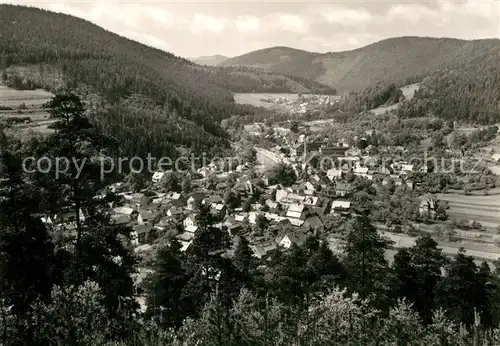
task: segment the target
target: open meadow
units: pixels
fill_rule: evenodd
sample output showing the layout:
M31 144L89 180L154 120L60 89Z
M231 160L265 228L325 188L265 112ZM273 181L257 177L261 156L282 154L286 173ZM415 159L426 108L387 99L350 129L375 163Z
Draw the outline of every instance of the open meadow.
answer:
M485 227L487 231L495 231L500 223L500 195L496 194L493 194L481 196L469 196L458 194L440 194L439 198L448 202L450 209L447 211L450 218L459 220L463 219L471 221L474 220L480 222Z
M271 99L276 99L281 97L286 98L288 102L295 102L298 98L298 94L286 93L234 93L233 95L236 103L243 104L249 104L254 106L263 107L271 109L282 109L284 106L284 104L276 104L272 102L266 102L262 100Z
M413 98L414 94L419 88L420 84L418 83L414 83L400 88L402 92L405 99L409 100ZM376 115L380 115L386 113L384 112L389 112L396 109L399 105L399 103L397 103L392 105L386 106L382 106L371 110L370 112L371 112Z
M54 121L49 119L49 114L43 108L43 104L49 101L53 96L53 94L40 89L34 90L15 90L0 83L0 119L15 121L19 119L15 126L16 127L27 133L31 131L44 134L53 132L48 126Z

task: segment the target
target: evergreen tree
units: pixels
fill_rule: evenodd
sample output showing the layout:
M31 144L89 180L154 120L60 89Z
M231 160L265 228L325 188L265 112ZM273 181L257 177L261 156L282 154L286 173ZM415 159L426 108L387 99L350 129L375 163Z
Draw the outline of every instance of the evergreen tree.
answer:
M36 344L41 345L94 345L103 346L107 344L110 333L110 323L105 312L105 308L102 304L103 297L97 284L92 282L86 282L78 287L70 286L55 286L52 292L52 301L49 303L37 302L35 305L35 314L40 316L37 320L37 325L39 332L36 337Z
M182 191L182 187L179 183L178 179L175 173L171 172L167 172L166 175L164 184L164 188L168 191L180 192Z
M250 275L257 263L252 251L250 248L248 240L243 236L239 237L237 246L234 253L233 262L237 269L246 277L250 280Z
M42 222L38 213L38 202L39 192L37 187L27 183L21 167L20 153L13 150L16 146L13 140L3 137L4 133L0 132L2 143L0 150L0 275L0 290L2 294L2 310L11 305L10 313L16 321L14 329L16 339L23 343L32 343L36 330L32 323L26 323L26 319L31 312L32 305L36 300L46 301L50 300L50 293L54 284L58 278L55 272L56 264L55 248L47 229Z
M482 262L482 263L478 270L476 282L477 286L474 294L475 300L475 306L480 313L481 319L481 324L487 328L493 327L497 325L494 313L496 304L498 305L495 299L495 292L498 288L493 275L487 262Z
M187 177L183 179L181 186L182 192L185 194L187 194L191 192L191 179L188 177Z
M173 241L170 246L159 249L156 256L155 266L155 270L147 285L148 287L148 296L147 303L149 315L160 317L162 324L168 327L180 327L183 321L186 316L183 310L181 298L182 290L186 283L187 279L185 270L182 263L180 254L179 247L175 245L176 241Z
M446 274L439 284L438 289L438 299L441 306L446 309L448 314L452 320L470 325L474 324L474 308L481 308L474 306L478 303L477 294L484 293L477 290L478 284L477 268L472 257L465 255L465 250L461 248L454 258L446 267Z
M333 285L338 285L345 284L345 279L347 275L344 268L337 257L333 253L325 241L320 242L316 247L314 237L307 237L305 247L309 246L312 250L308 256L306 267L306 276L312 292L315 295L321 292L325 293Z
M52 212L64 211L69 205L75 226L76 240L61 257L68 266L64 276L65 284L78 286L89 280L98 283L104 298L103 302L114 328L114 333L122 335L130 332L132 318L137 306L134 296L134 289L131 275L135 270L136 260L130 248L126 247L131 229L112 224L108 212L107 200L94 198L109 182L113 176L102 174L105 170L110 171L111 162L103 159L103 154L116 154L114 141L110 140L90 124L83 103L79 97L70 91L55 96L46 106L51 116L57 120L57 131L42 142L37 153L53 159L66 158L70 160L68 167L57 176L53 170L48 173L37 171L30 178L43 189L45 200L53 201L45 211Z
M401 249L396 253L392 267L395 278L393 286L394 290L394 295L399 298L404 299L411 303L417 303L417 272L413 264L410 252L406 249Z
M375 228L371 224L367 216L362 215L358 215L351 224L346 239L345 251L346 255L343 264L348 274L348 287L353 292L358 292L363 299L370 298L382 307L387 306L390 275L388 264L385 258L385 251L391 243L380 236Z
M437 243L428 235L417 238L415 245L409 249L413 265L416 270L417 283L416 288L416 301L414 305L415 309L419 312L424 324L430 323L433 311L437 306L435 300L436 290L441 278L441 269L447 261L441 250L437 248Z

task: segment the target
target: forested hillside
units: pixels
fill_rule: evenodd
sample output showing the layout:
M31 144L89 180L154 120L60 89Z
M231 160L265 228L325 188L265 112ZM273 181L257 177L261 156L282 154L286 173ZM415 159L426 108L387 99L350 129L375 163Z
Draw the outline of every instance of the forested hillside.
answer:
M259 92L284 93L288 92L303 93L311 93L335 95L337 92L335 88L303 77L291 74L282 74L265 70L258 68L251 68L243 66L230 66L228 67L216 67L211 72L213 80L218 84L234 92Z
M3 83L14 88L28 88L41 87L52 91L61 86L74 88L82 86L90 87L91 91L102 96L108 104L122 103L122 99L140 96L155 107L139 110L134 110L118 106L122 114L118 127L112 116L98 118L99 127L112 131L110 135L143 144L144 148L161 153L164 148L168 153L173 144L189 145L187 138L199 138L197 142L205 148L223 147L227 145L225 132L218 125L221 120L234 114L246 113L249 109L234 104L231 91L282 92L335 91L330 88L295 77L288 77L262 71L254 72L250 69L218 68L199 66L187 60L116 35L84 20L67 15L22 6L0 5L0 67ZM185 118L179 127L172 126L170 117ZM173 135L177 128L184 132L183 136ZM165 143L166 138L173 140L169 144Z
M234 84L239 91L272 91L273 85L278 85L284 91L303 91L307 89L302 85L289 85L287 90L284 85L291 81L286 77L259 71L256 76L251 76L251 70L247 69L243 75L238 69L233 74L233 69L214 69L197 65L190 61L119 36L86 21L72 16L26 7L2 5L0 13L1 30L0 53L0 68L19 63L35 64L48 63L57 67L62 71L68 82L84 82L111 96L125 96L131 93L142 93L161 103L177 98L187 101L194 105L217 106L232 99L230 93ZM242 87L249 84L248 89ZM251 79L253 83L247 82Z
M272 47L255 51L236 57L227 59L218 65L221 66L243 66L256 67L275 72L299 76L310 79L316 79L325 72L320 58L322 54L286 47Z
M500 122L500 46L485 51L469 62L456 69L445 69L424 79L413 99L405 102L399 107L399 112L402 117L410 117L430 115L467 123L494 124Z
M335 87L340 92L359 91L368 87L372 87L379 82L386 83L395 83L398 87L407 82L418 81L427 75L444 68L457 68L469 64L489 52L491 48L500 46L500 40L483 40L467 41L455 39L415 37L399 37L385 40L351 51L321 54L292 49L285 47L276 47L256 51L237 57L225 60L221 65L226 66L240 65L258 67L280 73L297 75Z

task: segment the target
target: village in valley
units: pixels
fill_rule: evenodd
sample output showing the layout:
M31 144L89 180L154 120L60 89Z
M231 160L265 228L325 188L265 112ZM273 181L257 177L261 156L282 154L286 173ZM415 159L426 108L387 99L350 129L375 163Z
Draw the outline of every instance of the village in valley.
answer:
M325 345L356 346L395 345L500 346L500 42L496 2L466 0L446 3L298 2L284 6L276 2L246 3L181 2L177 4L95 1L84 4L23 4L14 0L0 7L0 346L34 345L151 346L312 346Z
M289 248L294 244L301 245L310 234L321 234L335 253L341 253L345 226L354 216L369 208L371 220L380 233L392 241L392 249L387 250L386 257L390 262L398 249L412 246L419 235L429 234L434 237L445 254L451 256L462 248L478 262L486 261L491 263L499 258L498 251L500 240L498 206L494 204L498 176L486 173L487 187L470 178L471 173L455 176L453 181L435 182L444 178L431 172L424 160L416 160L410 144L383 145L383 133L368 129L360 135L345 137L323 135L333 131L331 126L337 126L330 121L321 123L321 132L312 127L319 121L286 121L272 124L252 123L243 126L240 140L234 143L235 155L197 167L196 171L179 173L173 170L158 170L146 179L130 174L125 181L112 184L107 188L119 196L120 202L109 204L112 222L134 228L129 241L142 261L141 268L147 272L155 249L174 237L181 243L181 251L188 251L199 228L208 226L200 222L200 214L209 213L211 225L227 234L230 245L223 255L231 257L241 236L247 239L255 257L266 259L277 247ZM75 222L58 215L44 218L45 222L71 233ZM492 168L497 162L494 154L488 161ZM460 186L457 190L432 184ZM464 213L461 209L466 198L468 211ZM465 175L468 179L465 188L463 182ZM454 153L454 149L446 149L448 153ZM340 131L348 136L352 132Z

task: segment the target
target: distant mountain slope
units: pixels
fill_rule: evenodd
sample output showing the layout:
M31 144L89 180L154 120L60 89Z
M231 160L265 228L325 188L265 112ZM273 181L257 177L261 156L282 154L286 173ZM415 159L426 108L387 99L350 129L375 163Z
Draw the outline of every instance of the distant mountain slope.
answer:
M235 114L252 111L234 103L232 92L264 92L268 91L295 92L305 92L311 90L307 86L325 88L318 83L262 71L253 73L250 69L199 66L190 61L120 36L82 19L67 15L28 7L11 5L0 5L0 76L5 84L17 88L41 87L52 91L59 86L75 87L83 85L112 104L123 105L122 101L131 97L146 100L133 104L144 104L147 110L120 106L118 111L132 113L133 117L124 114L119 118L112 109L100 118L95 118L101 128L109 130L111 135L129 143L132 151L135 144L143 154L153 150L158 156L166 152L171 153L173 145L190 145L196 149L212 151L228 146L227 135L219 126L221 120ZM109 123L120 118L119 126ZM172 119L177 119L178 126L172 126Z
M0 5L0 68L18 63L38 64L47 63L64 71L64 79L76 82L85 82L108 94L112 91L118 96L137 92L149 96L162 103L166 100L179 99L204 106L232 102L231 92L242 92L241 88L248 82L251 71L247 69L244 76L240 72L232 73L230 69L221 70L210 67L197 65L190 61L125 38L105 30L89 22L72 16L20 6ZM284 77L274 74L267 76L261 70L256 76L252 76L253 81L244 92L272 92L277 84L289 88L279 92L303 92L308 89L299 81L283 83ZM222 72L214 79L214 73ZM233 85L237 85L237 90L233 90Z
M230 66L226 67L212 67L212 72L213 80L218 84L234 92L238 92L243 93L248 92L293 93L337 94L336 89L313 80L294 75L287 75L256 68L251 68L243 66Z
M307 51L286 47L272 47L251 52L234 58L230 58L219 64L219 66L244 66L262 68L262 69L279 73L294 75L309 79L317 79L324 71L320 61L314 61L315 58L322 55L318 53L312 53Z
M379 83L393 83L401 85L408 82L416 81L433 72L446 68L456 68L466 65L492 48L500 46L500 40L479 40L469 41L445 38L399 37L377 42L356 50L334 53L319 54L283 47L275 47L256 51L224 61L221 66L240 65L254 67L258 67L275 72L296 75L335 87L340 92L358 91Z
M400 106L398 110L401 117L414 117L430 115L464 123L489 124L499 124L500 117L500 47L484 50L478 54L464 66L453 69L443 69L423 79L422 83L412 99L404 102Z
M214 66L218 65L219 64L228 59L230 58L222 55L215 55L213 56L206 56L194 58L190 58L191 61L199 65Z

